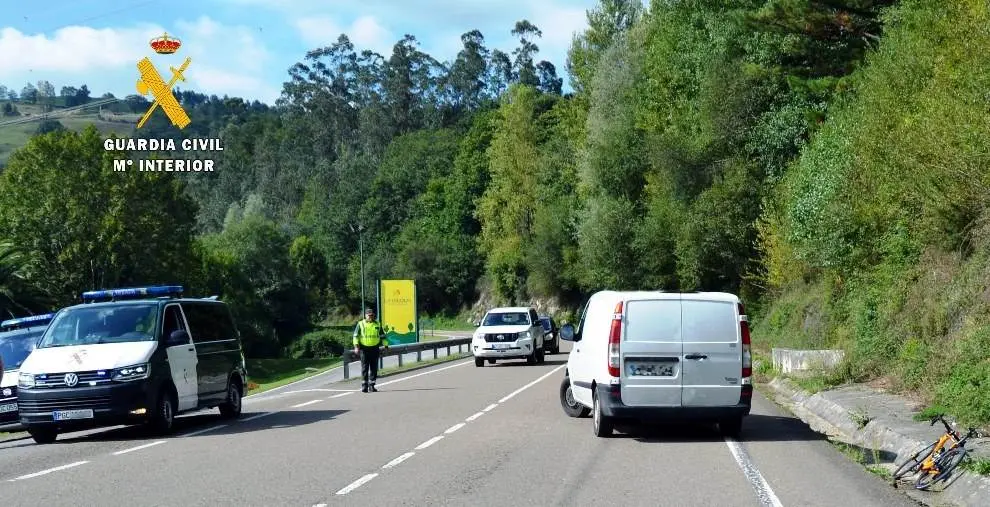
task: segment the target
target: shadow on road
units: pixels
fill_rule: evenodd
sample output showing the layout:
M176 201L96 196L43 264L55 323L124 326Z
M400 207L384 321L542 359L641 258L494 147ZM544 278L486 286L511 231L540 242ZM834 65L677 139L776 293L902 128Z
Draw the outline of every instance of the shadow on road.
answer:
M277 412L254 420L246 420L265 412L250 413L244 412L241 418L233 421L222 419L215 413L195 414L175 418L174 432L169 435L158 436L142 425L129 426L100 432L76 436L69 434L59 436L56 444L70 444L80 442L106 442L174 438L225 423L226 427L203 433L202 436L228 435L269 430L272 426L285 427L295 427L330 420L346 412L346 410L290 410ZM193 439L201 435L192 435Z
M397 389L393 389L386 387L384 387L376 393L371 394L376 394L392 392L401 392L424 391L451 390L457 389L452 387L445 387L423 388Z
M716 425L703 423L670 423L645 421L641 423L625 423L617 424L616 429L619 433L618 438L631 438L644 443L699 442L714 442L723 440ZM745 418L741 435L738 440L742 442L753 441L814 441L825 440L824 436L813 431L801 421L790 417L751 414Z

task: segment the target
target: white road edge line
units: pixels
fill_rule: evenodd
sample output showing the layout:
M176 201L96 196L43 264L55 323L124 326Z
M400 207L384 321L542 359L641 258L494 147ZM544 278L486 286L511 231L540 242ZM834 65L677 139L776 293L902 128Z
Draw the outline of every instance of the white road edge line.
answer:
M317 504L312 507L327 507L327 504L323 503L319 504Z
M141 445L123 450L112 453L115 457L121 455L131 452L143 449L162 444L168 442L165 440L160 440L150 443Z
M18 480L22 480L36 477L78 466L88 463L90 461L80 461L52 468L38 472L21 476L14 479L10 479L9 482L13 482Z
M394 459L385 465L382 466L382 469L386 469L391 468L399 464L407 459L411 457L416 454L413 452L408 452Z
M450 434L460 429L466 425L466 423L462 422L455 425L448 429L443 433L448 434Z
M499 405L497 404L492 404L488 406L481 412L488 412L494 409Z
M465 419L466 422L470 422L475 420L485 414L483 413L485 412L478 412L470 416Z
M548 377L555 373L561 369L562 369L567 365L561 365L556 368L552 370L544 375L520 388L499 400L498 403L503 403L510 399L516 395Z
M378 473L372 473L364 476L355 481L349 485L340 490L335 493L338 495L345 495L376 477L378 476Z
M198 435L219 429L229 426L225 424L221 424L215 426L180 435L178 437L189 437Z
M422 450L445 438L441 435L432 438L424 442L415 448L415 450Z
M353 394L353 391L349 391L351 392L346 392L339 394L331 396L331 398L338 398L352 394Z
M445 367L427 371L425 372L412 375L389 381L382 383L378 383L378 386L383 386L395 383L404 381L422 376L436 373L447 370L453 368L465 366L474 363L467 361L465 361L460 363Z
M734 458L753 488L762 506L767 507L782 507L782 504L758 469L752 462L748 454L741 444L732 438L726 437L724 440Z
M306 402L300 403L292 406L291 408L298 408L317 403L318 403L324 400L321 399L316 399L318 400L313 400Z
M306 389L293 391L289 391L282 394L294 394L312 392L354 392L354 390L338 389L333 389L315 388L313 389Z

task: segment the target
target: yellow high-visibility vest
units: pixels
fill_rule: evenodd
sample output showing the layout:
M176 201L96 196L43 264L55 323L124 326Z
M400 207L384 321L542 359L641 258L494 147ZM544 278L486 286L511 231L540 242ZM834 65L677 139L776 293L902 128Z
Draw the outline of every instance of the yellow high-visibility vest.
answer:
M368 322L367 320L360 320L356 326L353 338L353 346L359 345L369 347L377 346L385 339L385 335L381 327L377 321Z

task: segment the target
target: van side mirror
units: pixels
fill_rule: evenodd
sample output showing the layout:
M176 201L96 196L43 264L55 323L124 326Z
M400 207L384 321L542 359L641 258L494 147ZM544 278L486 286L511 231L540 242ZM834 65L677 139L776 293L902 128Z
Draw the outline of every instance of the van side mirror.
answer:
M479 321L475 321L473 324L474 327L479 327L481 326L481 322Z
M579 341L576 337L576 331L573 325L569 324L564 324L560 329L560 338L565 341L572 341L574 342Z
M171 346L186 345L189 343L189 337L188 333L184 330L176 330L171 333L167 340L167 346Z

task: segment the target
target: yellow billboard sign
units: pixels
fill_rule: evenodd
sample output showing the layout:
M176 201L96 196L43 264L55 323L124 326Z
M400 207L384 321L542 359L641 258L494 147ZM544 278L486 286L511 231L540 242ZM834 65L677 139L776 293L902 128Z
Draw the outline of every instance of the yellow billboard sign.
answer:
M418 342L418 331L416 289L414 280L381 280L379 290L379 315L388 340L390 344L413 343Z

